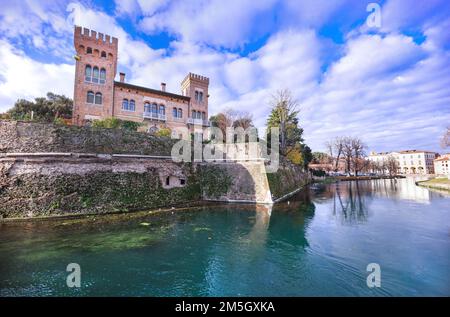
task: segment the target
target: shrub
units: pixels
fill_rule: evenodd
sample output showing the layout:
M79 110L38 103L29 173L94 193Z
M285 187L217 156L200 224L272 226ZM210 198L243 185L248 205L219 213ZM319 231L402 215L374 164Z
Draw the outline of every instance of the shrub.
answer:
M168 128L162 128L160 129L154 133L155 136L164 137L170 137L171 135L171 130Z
M100 128L121 129L132 131L137 131L137 130L141 125L141 123L137 122L122 120L116 118L110 117L112 118L107 118L99 120L94 120L92 124L93 127Z

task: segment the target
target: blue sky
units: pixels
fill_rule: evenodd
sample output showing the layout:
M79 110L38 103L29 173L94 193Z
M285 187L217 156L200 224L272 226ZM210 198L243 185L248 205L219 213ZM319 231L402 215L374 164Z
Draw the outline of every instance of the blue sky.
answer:
M416 149L448 151L439 147L439 139L450 122L450 1L440 0L417 1L401 0L377 1L381 8L381 24L377 27L368 27L366 20L370 13L365 9L371 1L329 0L320 1L286 0L200 0L196 1L178 0L64 1L34 0L18 1L0 0L0 112L9 109L18 98L33 98L51 91L73 96L74 53L73 44L73 24L81 25L119 38L119 70L127 73L127 82L157 88L162 81L167 82L168 91L179 93L181 81L189 71L210 77L210 115L229 108L251 112L258 128L263 129L269 109L268 100L277 89L289 88L301 104L300 121L305 131L305 141L315 150L324 150L324 143L335 136L348 135L362 138L370 150L381 151Z

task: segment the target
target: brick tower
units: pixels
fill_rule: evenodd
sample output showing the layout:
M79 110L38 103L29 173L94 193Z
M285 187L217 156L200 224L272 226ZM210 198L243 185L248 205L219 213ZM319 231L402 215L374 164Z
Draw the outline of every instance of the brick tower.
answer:
M75 58L76 62L75 75L74 93L73 124L82 125L87 121L113 116L114 79L117 71L118 39L95 31L75 26L74 35L74 44L76 52Z
M184 79L181 84L182 94L191 98L190 107L190 111L189 115L192 120L188 123L192 124L193 122L196 124L206 125L208 118L208 94L209 78L200 75L189 73Z

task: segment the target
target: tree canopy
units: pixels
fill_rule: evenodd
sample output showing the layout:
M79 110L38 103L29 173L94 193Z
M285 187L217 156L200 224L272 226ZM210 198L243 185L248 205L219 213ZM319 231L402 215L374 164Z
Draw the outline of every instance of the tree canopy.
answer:
M59 119L71 119L73 107L73 100L63 95L60 95L49 92L46 97L41 97L37 98L33 101L29 101L25 99L21 99L17 100L13 108L6 113L13 119L18 120L30 120L46 122L53 122Z

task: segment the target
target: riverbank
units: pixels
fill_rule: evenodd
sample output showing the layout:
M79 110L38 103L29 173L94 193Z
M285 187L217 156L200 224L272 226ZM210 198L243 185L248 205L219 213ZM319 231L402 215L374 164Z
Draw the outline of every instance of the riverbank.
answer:
M341 181L346 181L365 180L369 180L386 179L390 179L405 178L405 176L400 175L397 175L393 176L338 176L335 178Z
M450 193L450 179L446 178L435 178L428 180L424 181L420 181L416 182L416 185L433 189L444 190Z

